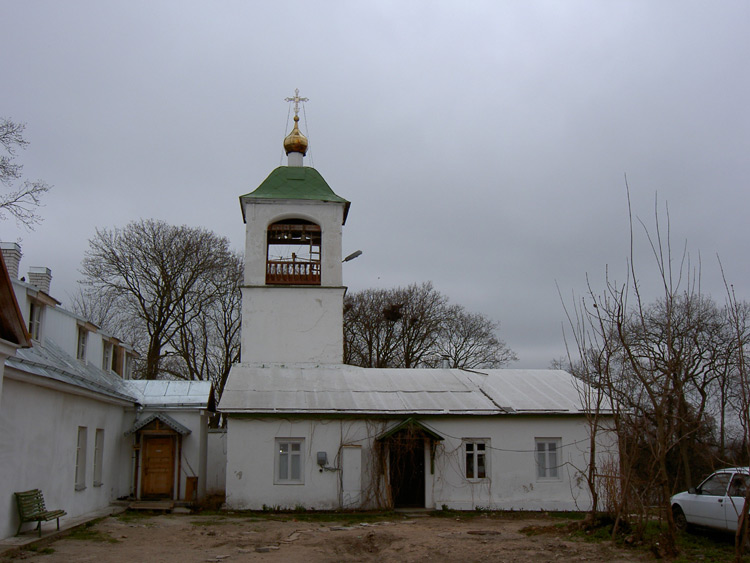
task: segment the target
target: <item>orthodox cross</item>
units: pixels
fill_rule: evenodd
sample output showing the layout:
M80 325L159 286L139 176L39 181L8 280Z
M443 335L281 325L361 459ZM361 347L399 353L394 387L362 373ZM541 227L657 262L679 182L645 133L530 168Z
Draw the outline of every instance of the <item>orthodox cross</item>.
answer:
M285 101L290 102L294 102L294 106L295 116L297 116L299 111L299 103L301 102L303 103L310 100L307 98L299 98L299 89L295 89L295 97L289 97L285 98Z

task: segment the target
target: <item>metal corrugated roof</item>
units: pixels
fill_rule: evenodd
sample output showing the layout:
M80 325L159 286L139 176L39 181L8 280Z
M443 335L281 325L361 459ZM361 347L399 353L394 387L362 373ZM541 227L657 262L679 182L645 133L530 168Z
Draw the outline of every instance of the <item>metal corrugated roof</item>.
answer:
M90 364L86 364L71 357L62 349L48 339L42 344L35 342L31 348L17 350L16 355L9 357L6 361L6 365L15 369L54 380L73 385L98 393L136 403L137 399L132 391L118 375L104 371Z
M154 413L141 419L134 424L129 430L124 433L126 437L136 432L147 425L154 420L158 419L170 428L174 430L183 436L188 435L192 432L191 430L168 415L163 413Z
M21 371L69 384L91 391L146 406L204 408L209 407L211 400L211 383L207 381L169 381L123 380L119 375L102 370L91 364L82 362L68 355L65 351L47 338L43 344L34 341L32 348L18 349L15 355L6 359L6 365Z
M211 381L184 381L148 380L129 380L125 382L132 393L138 397L138 402L146 406L207 408L211 395Z
M468 377L490 395L497 404L512 408L516 412L582 412L579 390L584 383L567 372L559 370L488 370L484 376L470 371Z
M237 364L232 368L218 409L228 413L338 413L361 414L471 414L476 415L518 413L582 413L583 409L573 376L561 370L488 370L479 372L451 369L394 369L362 368L347 365L286 367Z

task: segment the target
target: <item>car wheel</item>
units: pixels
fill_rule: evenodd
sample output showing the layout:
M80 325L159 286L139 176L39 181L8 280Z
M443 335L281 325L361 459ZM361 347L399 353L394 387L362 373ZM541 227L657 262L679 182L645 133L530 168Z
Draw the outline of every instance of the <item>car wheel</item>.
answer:
M686 519L685 515L683 511L679 505L673 505L672 510L673 518L676 528L681 531L686 531L688 528L688 523Z

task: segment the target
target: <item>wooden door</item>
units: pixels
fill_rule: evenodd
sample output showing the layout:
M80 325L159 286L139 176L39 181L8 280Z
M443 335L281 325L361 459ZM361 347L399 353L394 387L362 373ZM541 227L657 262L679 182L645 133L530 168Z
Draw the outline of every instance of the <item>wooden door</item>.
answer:
M143 464L143 472L141 497L160 497L173 498L174 450L174 437L144 437L144 446L142 458Z

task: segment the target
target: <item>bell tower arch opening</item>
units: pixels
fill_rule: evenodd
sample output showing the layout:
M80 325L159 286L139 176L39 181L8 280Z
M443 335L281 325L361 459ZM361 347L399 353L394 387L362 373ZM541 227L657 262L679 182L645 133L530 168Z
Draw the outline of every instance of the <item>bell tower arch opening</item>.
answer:
M302 219L285 219L269 225L267 230L266 271L265 281L266 285L321 285L321 228L318 224Z

